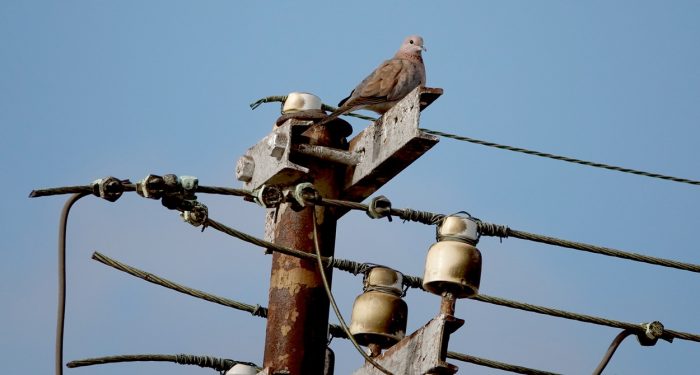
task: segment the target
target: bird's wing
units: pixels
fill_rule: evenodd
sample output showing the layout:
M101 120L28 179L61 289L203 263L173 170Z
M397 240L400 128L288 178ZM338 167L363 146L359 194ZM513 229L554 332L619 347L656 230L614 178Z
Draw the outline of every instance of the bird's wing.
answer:
M342 105L355 107L359 106L375 104L384 102L394 100L396 86L398 82L403 81L400 77L406 66L402 59L391 59L385 61L377 68L356 87L349 98L344 101Z

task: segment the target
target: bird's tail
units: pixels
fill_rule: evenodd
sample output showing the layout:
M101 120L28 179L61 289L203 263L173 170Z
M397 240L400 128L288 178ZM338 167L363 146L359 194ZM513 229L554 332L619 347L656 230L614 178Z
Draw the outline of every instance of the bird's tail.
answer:
M342 107L337 109L330 114L326 117L321 120L321 121L315 124L319 125L324 125L334 120L345 113L350 109L346 108L342 108Z

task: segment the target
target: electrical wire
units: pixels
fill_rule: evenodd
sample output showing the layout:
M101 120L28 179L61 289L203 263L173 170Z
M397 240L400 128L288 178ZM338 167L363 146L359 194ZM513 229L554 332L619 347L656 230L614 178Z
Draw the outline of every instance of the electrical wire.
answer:
M267 308L258 304L253 305L233 300L187 287L164 278L125 264L100 253L94 252L92 259L123 272L177 292L239 310L248 312L252 315L264 318L267 318ZM505 363L469 355L461 353L448 351L447 357L461 361L475 364L481 366L494 368L516 373L542 375L550 375L555 374L548 372ZM329 324L329 333L332 337L348 339L348 335L340 325L333 324ZM76 361L69 363L69 367L78 367L70 365Z
M505 225L489 223L478 219L477 223L480 235L504 238L511 237L536 242L618 258L660 266L693 272L700 273L700 265L662 258L626 251L553 237L512 229ZM437 225L446 215L442 214L405 208L403 209L391 208L387 211L389 216L396 216L406 221L412 221L430 225ZM366 212L370 212L370 207L363 203L317 197L312 201L316 205L337 207ZM196 192L225 195L241 196L249 200L256 196L249 190L210 186L199 186ZM90 186L74 186L70 187L64 187L33 190L29 197L37 197L78 192L92 191ZM125 191L134 191L133 184L125 184Z
M63 375L63 346L65 319L66 301L66 240L68 216L73 205L80 199L90 193L82 192L74 194L68 198L64 205L61 213L59 225L58 246L58 295L57 318L55 344L55 375Z
M324 288L326 292L333 310L342 328L355 348L365 359L369 363L383 373L389 375L394 375L389 371L375 361L362 349L353 336L350 331L337 305L326 276L318 239L316 215L316 208L311 206L313 225L313 236L314 244L319 271L323 282Z
M509 146L458 135L422 128L418 129L426 133L452 139L516 152L557 160L588 166L605 169L648 177L695 185L700 185L700 181L676 177L626 168L600 163L582 160L553 154L536 151L517 147Z
M617 349L624 339L630 335L634 334L633 330L626 329L621 332L614 338L612 342L601 361L594 371L592 375L600 375L603 371L607 365Z
M169 355L165 354L136 354L134 355L121 355L90 358L72 361L67 364L67 367L72 368L114 363L133 362L171 362L183 365L196 365L203 368L211 368L223 374L237 364L242 364L256 368L257 372L263 370L255 364L250 362L243 362L230 359L220 358L209 356L182 354Z
M644 332L645 328L641 325L582 314L504 299L483 294L479 294L470 298L474 300L487 303L566 319L624 329L632 329L639 332ZM297 250L280 246L239 231L211 219L207 219L210 226L224 233L264 248L301 258L306 259L314 255ZM700 342L700 335L665 329L661 338L668 341L677 338L691 341ZM423 290L422 285L423 281L421 277L404 274L404 285ZM321 257L322 261L335 268L349 272L350 270L342 268L336 266L335 260L331 261L331 258ZM366 263L343 260L355 265L350 269L368 267Z
M689 184L694 185L700 185L700 181L676 177L655 173L648 172L606 164L582 160L518 147L510 146L458 135L424 128L418 129L425 133L452 139L510 151L522 153L556 160L615 171L625 173ZM255 109L260 105L264 103L277 102L284 102L288 96L269 96L258 100L250 104L251 109ZM346 113L345 115L359 118L376 122L377 118L350 113ZM322 109L333 112L336 108L322 103Z

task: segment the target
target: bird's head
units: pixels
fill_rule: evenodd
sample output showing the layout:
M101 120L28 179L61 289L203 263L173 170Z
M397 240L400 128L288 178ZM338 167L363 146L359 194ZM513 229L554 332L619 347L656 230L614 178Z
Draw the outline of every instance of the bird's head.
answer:
M416 55L421 56L422 51L428 51L424 46L423 38L418 35L412 35L405 38L397 54Z

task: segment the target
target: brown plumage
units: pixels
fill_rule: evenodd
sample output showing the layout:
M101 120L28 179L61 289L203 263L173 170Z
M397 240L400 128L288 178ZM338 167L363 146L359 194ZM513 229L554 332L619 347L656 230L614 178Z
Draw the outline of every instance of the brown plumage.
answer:
M424 87L426 80L426 75L421 52L425 50L422 37L413 35L406 38L393 58L385 61L368 76L352 91L350 95L338 104L339 108L321 121L322 125L345 113L361 109L371 110L382 115L419 85Z

